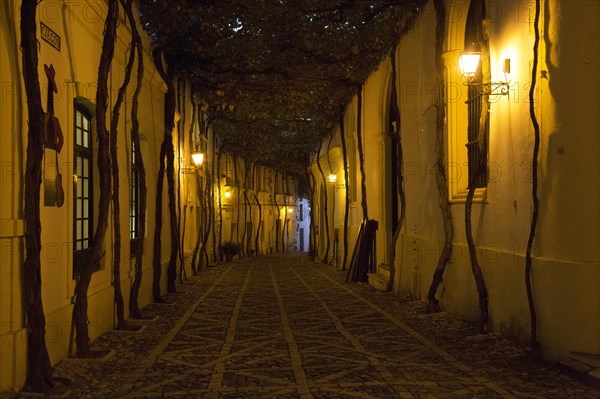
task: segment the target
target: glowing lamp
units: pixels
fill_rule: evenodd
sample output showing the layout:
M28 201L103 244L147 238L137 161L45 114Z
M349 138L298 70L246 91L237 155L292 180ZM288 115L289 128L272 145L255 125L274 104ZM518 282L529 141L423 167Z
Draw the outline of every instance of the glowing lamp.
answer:
M472 78L476 74L480 59L482 53L478 52L463 52L459 58L459 63L462 75L466 78Z
M329 182L331 183L335 183L337 180L337 175L335 174L330 174L328 177Z
M229 199L230 198L232 194L230 190L226 190L224 193L224 197L227 199Z
M196 151L191 154L193 162L195 166L199 166L202 165L204 157L204 154L200 152Z

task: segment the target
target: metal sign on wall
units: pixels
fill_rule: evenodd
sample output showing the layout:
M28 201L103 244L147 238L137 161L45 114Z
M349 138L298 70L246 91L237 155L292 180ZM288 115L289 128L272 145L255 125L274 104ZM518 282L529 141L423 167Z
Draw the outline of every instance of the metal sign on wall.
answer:
M41 28L40 30L42 39L48 43L53 47L59 51L60 51L61 43L61 37L50 28L42 22L40 22Z

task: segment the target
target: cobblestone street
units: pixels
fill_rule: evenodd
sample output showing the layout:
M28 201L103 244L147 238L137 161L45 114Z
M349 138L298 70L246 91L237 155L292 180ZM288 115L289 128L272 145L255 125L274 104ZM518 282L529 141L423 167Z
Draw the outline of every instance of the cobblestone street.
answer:
M559 374L551 364L530 362L520 348L495 335L477 336L471 328L447 314L429 315L420 314L424 304L402 300L398 295L378 292L365 284L344 284L345 273L333 271L330 267L310 262L306 256L291 255L254 258L222 264L177 286L180 292L167 298L175 303L147 306L143 314L158 317L139 333L107 332L95 342L94 349L114 349L115 356L105 362L95 363L72 360L61 361L54 374L69 382L70 397L102 398L106 397L143 398L162 397L207 398L600 398L600 392Z

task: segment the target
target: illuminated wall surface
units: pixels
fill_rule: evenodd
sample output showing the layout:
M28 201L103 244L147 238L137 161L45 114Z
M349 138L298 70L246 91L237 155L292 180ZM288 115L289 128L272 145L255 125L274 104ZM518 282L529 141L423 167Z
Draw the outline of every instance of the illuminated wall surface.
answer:
M553 360L569 351L600 352L600 180L599 53L600 45L597 26L600 3L588 1L542 1L537 81L533 103L541 130L538 179L539 218L533 251L533 282L538 320L538 336L545 358ZM530 95L534 37L534 1L488 1L486 8L489 37L489 71L493 82L509 82L508 96L489 96L489 180L486 188L476 189L472 215L473 236L489 295L490 328L518 342L529 343L530 322L525 285L525 256L532 215L532 162L534 131L530 116ZM395 289L425 300L444 241L444 233L436 183L436 143L435 10L429 1L413 29L401 38L396 52L398 104L401 113L406 219L396 246ZM465 27L470 1L446 1L448 14L443 53L445 94L444 149L454 232L453 253L437 296L444 308L474 322L479 314L477 291L472 274L465 232L465 200L467 192L467 89L461 75L458 60L465 47ZM362 87L362 130L369 219L379 220L376 260L379 274L388 278L389 243L392 235L391 200L391 162L388 120L392 66L388 57ZM362 216L359 161L356 143L357 97L346 109L345 128L351 189L349 254L353 250ZM345 190L329 188L328 202L336 201L336 210L328 209L331 228L343 229ZM341 145L337 129L330 149L324 140L320 163L341 162ZM510 73L504 75L505 59L510 59ZM325 248L321 222L321 258ZM322 213L323 204L313 205Z
M533 102L541 130L539 165L539 220L534 249L533 279L541 342L546 359L555 359L569 351L600 353L600 138L599 1L542 0L537 84ZM509 96L490 96L489 129L489 184L476 192L472 216L474 240L488 290L491 329L526 344L530 326L524 281L525 253L531 220L533 130L529 109L534 36L531 0L488 0L486 6L489 30L489 70L493 81L509 79ZM72 256L73 222L74 103L93 110L105 12L105 2L72 2L44 1L38 5L39 70L43 105L46 110L46 83L43 64L52 64L56 71L55 115L60 121L66 140L58 157L66 200L62 207L42 205L42 295L47 324L47 344L53 364L67 355L74 285ZM407 213L396 247L395 289L425 299L444 238L435 174L436 147L435 10L428 1L414 27L399 42L396 53L398 104L400 109ZM21 301L24 222L22 216L27 120L21 68L19 21L20 1L1 1L0 88L0 391L20 388L25 380L26 338ZM464 234L464 204L466 192L467 91L459 71L458 58L463 49L469 0L448 0L444 52L445 108L444 147L454 230L454 252L437 295L443 307L472 321L478 317L478 302ZM388 119L392 64L388 57L363 85L361 119L369 218L378 220L376 265L386 264L391 233L391 168ZM350 197L348 238L350 256L362 219L357 133L357 97L347 107L344 119L348 157L347 180L344 174L339 127L334 128L334 140L324 143L320 159L326 179L336 173L337 181L320 184L311 207L313 222L319 223L320 257L325 249L324 220L329 224L332 243L338 230L336 251L341 259L345 197ZM163 135L164 85L152 63L148 39L144 37L146 71L140 101L141 145L148 176L148 219L143 274L150 275L158 155ZM263 223L274 227L280 219L279 244L291 249L300 245L300 228L308 230L308 217L296 226L299 209L292 191L287 193L282 182L268 188L266 182L281 177L264 170L256 191L260 201L269 205L263 209ZM217 161L208 150L201 171L191 170L191 143L183 139L175 157L179 173L178 188L188 216L183 252L190 254L202 218L194 179ZM91 339L114 327L113 295L110 272L113 250L107 245L103 269L94 274L88 295ZM239 187L224 179L215 184L215 201L222 200L223 224L222 238L238 239L243 227ZM128 170L131 142L128 134L118 134L123 237L129 237ZM110 82L111 104L124 74L130 31L120 23ZM127 298L134 272L127 243L122 252L122 283ZM48 149L42 165L45 177L56 176L55 155ZM276 241L270 229L258 238L260 252L272 251ZM190 131L191 104L186 104L179 113L181 132ZM124 103L118 132L130 131L130 101ZM151 278L144 278L140 296L140 307L151 301ZM162 230L163 276L169 251L168 227ZM221 160L227 177L233 178L230 158ZM502 71L505 58L510 58L511 72L505 77ZM324 214L323 196L328 193L328 215ZM212 132L208 133L207 149L212 147ZM379 274L387 275L387 267L378 267ZM258 209L252 209L255 230ZM304 234L304 249L308 250L308 236ZM306 217L309 205L303 202L303 212ZM320 179L318 168L313 164L313 173ZM173 142L180 143L177 130ZM113 240L110 230L105 241Z

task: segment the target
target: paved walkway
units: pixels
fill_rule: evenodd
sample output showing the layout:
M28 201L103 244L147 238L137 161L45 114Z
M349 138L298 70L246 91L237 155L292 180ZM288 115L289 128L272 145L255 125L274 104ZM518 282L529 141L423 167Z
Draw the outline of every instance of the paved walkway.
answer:
M421 315L422 303L402 301L399 296L389 293L378 293L365 284L344 284L345 274L311 262L305 257L289 255L255 258L222 265L191 279L179 286L180 294L170 296L176 303L169 305L150 305L143 311L147 316L160 316L138 334L108 332L94 344L97 349L113 348L117 355L102 364L64 360L55 369L55 375L73 378L69 387L71 397L103 398L108 397L137 398L169 397L194 398L600 398L600 392L561 375L551 365L529 362L521 349L496 336L475 336L470 327L443 313L438 315Z

